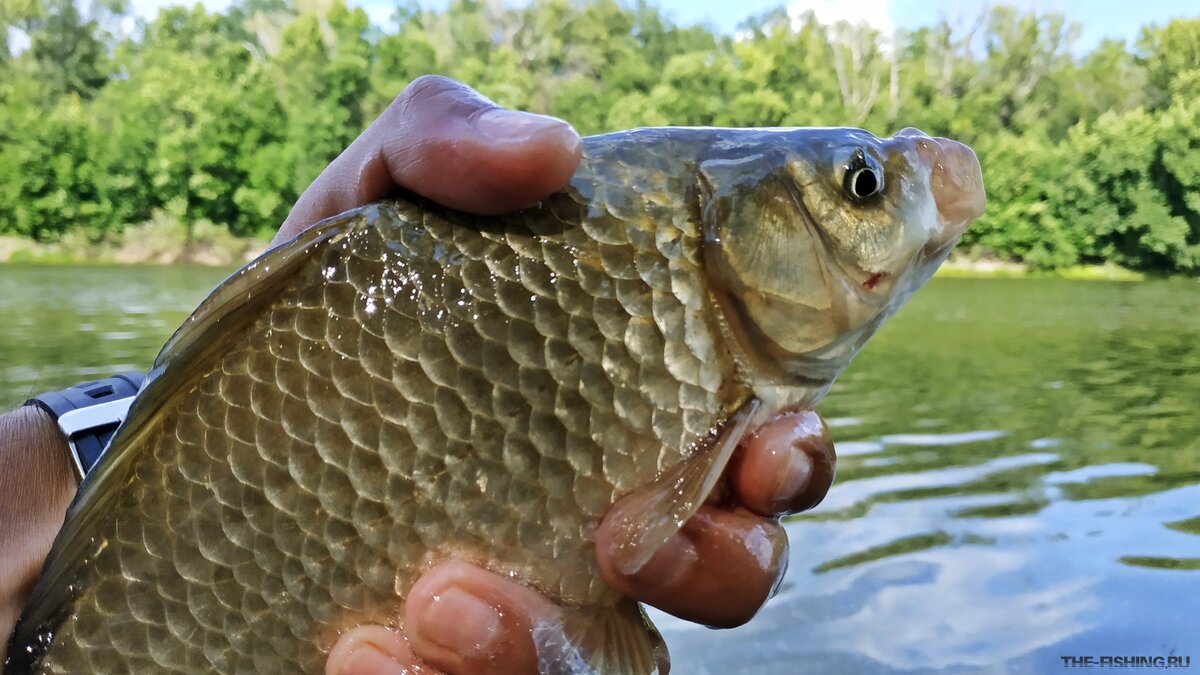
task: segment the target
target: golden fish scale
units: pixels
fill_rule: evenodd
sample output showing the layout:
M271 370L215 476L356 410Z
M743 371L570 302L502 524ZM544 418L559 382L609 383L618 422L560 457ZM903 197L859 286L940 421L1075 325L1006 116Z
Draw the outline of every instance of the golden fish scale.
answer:
M488 223L403 200L366 208L295 274L243 337L235 336L170 410L161 412L97 542L101 549L75 582L78 593L39 668L46 672L323 672L323 655L344 627L366 621L393 623L411 583L428 562L450 554L488 564L572 605L613 604L617 598L597 575L589 534L597 518L616 497L649 480L709 429L739 392L710 310L698 257L699 231L684 178L642 155L637 166L611 156L604 161L585 160L570 189L534 210Z

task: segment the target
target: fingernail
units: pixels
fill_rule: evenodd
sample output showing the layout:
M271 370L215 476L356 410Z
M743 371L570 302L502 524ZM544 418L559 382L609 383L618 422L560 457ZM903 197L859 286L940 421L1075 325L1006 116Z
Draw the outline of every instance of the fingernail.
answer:
M344 660L344 664L339 671L339 675L405 675L411 673L410 669L371 643L365 643L358 647Z
M681 532L676 534L653 555L646 564L630 576L640 583L647 584L657 588L670 589L675 587L692 568L698 558L698 554L692 542Z
M789 505L810 483L813 471L813 462L808 452L798 447L792 447L788 449L786 467L780 472L778 481L773 492L772 506L776 509Z
M422 616L419 629L424 638L447 650L467 658L477 657L488 653L500 632L501 618L499 610L476 596L460 588L452 586L442 593L435 596Z
M571 126L562 120L547 116L501 108L491 108L481 113L473 122L474 128L493 142L522 143L540 137L556 137L566 147L572 149L581 142L579 136Z

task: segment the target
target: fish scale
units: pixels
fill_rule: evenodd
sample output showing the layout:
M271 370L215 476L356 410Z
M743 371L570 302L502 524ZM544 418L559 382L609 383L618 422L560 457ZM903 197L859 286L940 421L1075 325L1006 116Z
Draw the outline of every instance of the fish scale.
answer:
M107 543L76 582L83 589L39 668L44 672L104 672L118 661L134 672L212 670L222 672L321 672L336 628L364 622L395 623L399 602L431 552L454 552L517 575L564 602L583 606L615 599L597 575L586 526L637 478L673 462L725 403L700 386L701 359L712 359L711 335L702 354L671 348L689 380L666 387L666 344L682 345L685 325L673 320L700 289L668 294L661 274L652 289L638 268L683 266L668 285L702 284L694 259L673 246L664 257L653 236L620 236L630 224L607 212L587 228L564 228L561 241L475 231L468 219L433 216L411 203L397 202L368 209L322 257L306 266L236 344L197 381L154 434L115 506L115 528L98 536ZM285 647L267 665L258 651L291 638L308 640L312 648ZM655 426L655 411L683 412L684 398L697 414L685 432L669 413ZM643 212L635 228L653 232ZM626 345L631 329L642 337Z
M246 267L214 292L165 347L107 454L83 485L11 645L5 672L110 672L323 673L325 656L343 630L366 622L396 626L406 593L423 569L443 559L460 558L523 581L569 609L560 630L603 672L647 673L663 667L636 607L604 583L597 569L591 534L601 515L621 496L641 490L652 498L627 529L630 549L648 556L701 503L747 424L792 405L815 403L830 381L780 363L765 370L751 367L775 358L769 350L752 358L716 299L730 281L706 266L713 247L738 242L722 230L743 223L702 221L746 201L755 208L778 208L791 198L758 196L729 170L765 172L761 185L774 186L802 160L823 171L819 155L842 143L885 143L857 130L791 130L649 129L586 139L584 158L569 186L535 207L507 216L482 219L404 196L332 218ZM910 235L893 279L878 286L869 323L813 315L842 332L796 362L821 374L840 371L865 338L943 260L949 245L927 251ZM899 213L933 213L930 194L891 195L880 217L907 233ZM579 659L539 628L533 635L548 671ZM782 300L738 310L776 332ZM795 227L772 244L814 246L797 205ZM810 271L812 283L828 283L833 267ZM787 218L764 214L764 228Z

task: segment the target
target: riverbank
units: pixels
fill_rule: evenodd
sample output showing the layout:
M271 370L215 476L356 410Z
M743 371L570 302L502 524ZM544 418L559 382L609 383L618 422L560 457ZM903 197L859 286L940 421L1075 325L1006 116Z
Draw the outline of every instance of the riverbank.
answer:
M222 227L206 223L194 224L190 232L182 225L163 216L144 224L128 228L120 234L96 241L78 233L70 233L57 242L41 243L18 237L0 236L0 263L65 264L139 264L160 265L181 263L228 267L249 262L267 247L269 242L263 239L235 237ZM1078 280L1137 281L1147 278L1146 274L1114 265L1075 266L1056 270L1035 270L1016 262L953 255L937 272L937 277L956 278L1059 278Z
M1130 281L1143 281L1150 275L1111 264L1097 265L1082 265L1050 270L1032 269L1022 263L987 259L971 259L953 255L939 269L935 276L950 278L1058 278L1075 280Z
M148 222L127 228L119 233L93 238L82 232L69 232L58 241L43 243L12 236L0 236L0 263L61 264L65 265L82 264L161 265L183 263L225 267L242 264L251 260L270 244L266 239L235 237L224 227L205 222L194 223L190 228L175 220L159 214Z

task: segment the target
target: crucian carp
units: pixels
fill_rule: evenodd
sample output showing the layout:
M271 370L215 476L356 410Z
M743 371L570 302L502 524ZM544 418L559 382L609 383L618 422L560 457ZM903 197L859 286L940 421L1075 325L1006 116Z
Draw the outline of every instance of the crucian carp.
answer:
M405 595L423 568L447 558L463 559L520 580L566 607L563 621L540 646L544 672L652 673L668 669L656 635L635 602L609 588L598 574L590 537L597 521L618 498L640 492L645 508L621 523L635 570L706 500L743 433L784 410L813 407L873 332L933 273L985 202L980 167L970 148L909 129L883 140L857 129L647 128L586 138L582 163L566 188L533 207L496 218L456 213L408 193L328 219L250 263L214 291L166 344L105 457L82 484L10 645L5 673L323 672L324 657L343 629L366 622L394 624Z

